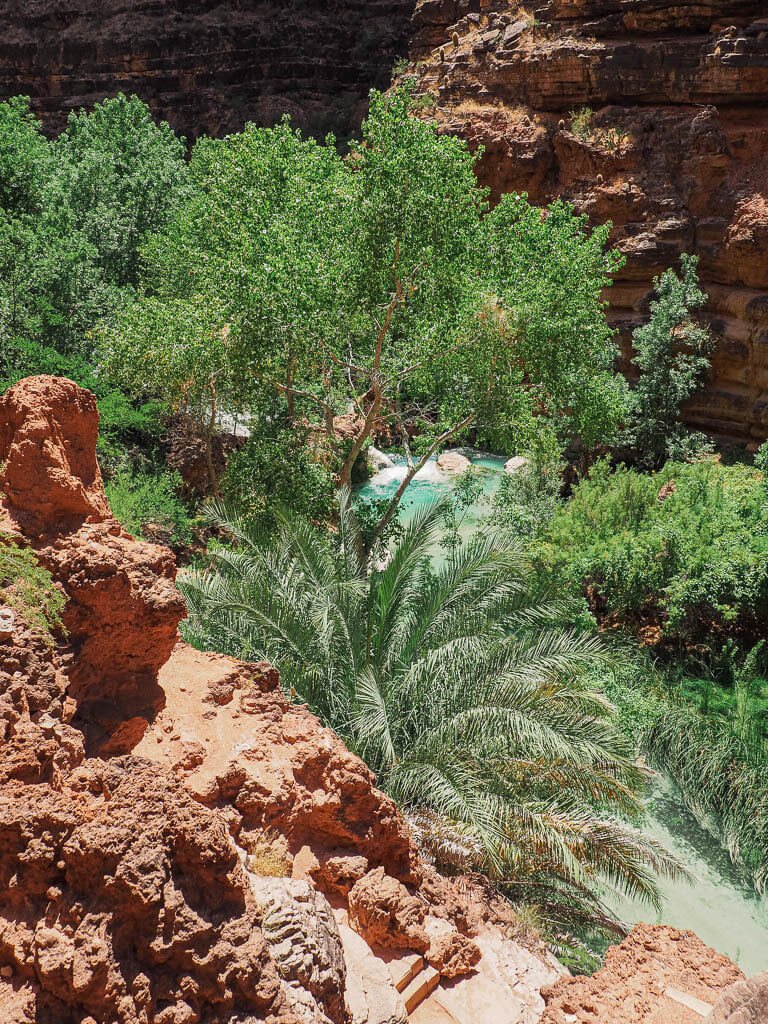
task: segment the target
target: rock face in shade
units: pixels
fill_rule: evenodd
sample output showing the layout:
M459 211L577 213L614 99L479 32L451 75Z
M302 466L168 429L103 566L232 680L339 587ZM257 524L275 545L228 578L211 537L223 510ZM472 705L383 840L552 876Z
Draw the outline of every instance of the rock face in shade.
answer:
M692 401L686 415L692 425L728 438L755 443L768 436L768 10L761 0L623 0L525 0L516 14L504 0L419 0L414 17L411 58L422 89L432 93L440 126L486 148L478 172L495 200L503 193L526 190L533 202L544 204L561 195L596 224L612 220L614 242L627 259L609 292L612 319L620 331L626 371L631 330L646 318L653 277L677 262L683 251L700 255L700 280L709 297L706 319L718 341L709 388ZM569 113L587 106L595 112L584 133L574 132Z
M138 94L154 111L190 140L204 134L219 136L241 129L247 120L269 125L288 112L297 126L322 138L330 130L344 138L359 126L370 87L387 87L394 60L405 53L414 0L190 0L37 0L33 3L0 0L0 98L20 94L31 96L34 108L53 131L62 127L70 110L121 92Z

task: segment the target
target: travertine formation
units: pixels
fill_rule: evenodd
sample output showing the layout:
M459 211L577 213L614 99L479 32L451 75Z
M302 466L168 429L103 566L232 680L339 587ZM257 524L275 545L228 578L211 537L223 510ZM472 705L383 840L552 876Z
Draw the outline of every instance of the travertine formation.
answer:
M604 967L591 977L566 978L542 990L547 1007L540 1024L583 1024L594 1021L616 1024L695 1024L703 1018L690 1007L705 1011L727 990L743 980L743 973L733 963L707 946L691 932L682 932L666 926L638 925L622 944L608 950Z
M611 318L620 329L625 360L632 328L646 318L653 276L676 264L682 251L700 255L700 278L709 299L706 318L718 341L709 388L692 402L687 414L691 423L725 437L756 443L768 436L768 11L762 0L557 0L420 0L415 11L411 58L419 89L433 97L427 116L436 116L443 128L486 148L478 172L495 200L504 192L527 191L532 201L543 204L560 196L570 201L595 224L612 220L614 241L627 260L609 293ZM588 107L594 112L575 120L571 115Z
M297 126L321 138L330 130L344 137L359 125L370 88L387 86L394 60L406 52L412 0L131 0L0 0L0 98L19 94L31 96L34 108L53 131L62 127L70 110L120 92L137 94L189 141L203 134L219 136L241 129L247 120L269 125L288 112Z

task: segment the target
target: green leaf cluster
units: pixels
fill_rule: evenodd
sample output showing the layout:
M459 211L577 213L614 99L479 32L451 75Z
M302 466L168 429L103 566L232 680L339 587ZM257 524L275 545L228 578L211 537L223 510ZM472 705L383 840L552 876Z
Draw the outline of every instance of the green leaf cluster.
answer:
M697 271L698 257L683 254L681 258L682 273L679 278L671 268L653 283L658 297L650 304L651 316L649 322L633 332L634 365L639 373L631 421L624 440L633 450L638 463L646 468L658 468L668 459L682 459L698 455L709 449L704 435L687 432L681 420L681 408L702 384L709 369L714 340L706 329L695 321L693 312L703 307L707 297L698 287Z
M54 634L64 634L61 617L67 600L60 588L55 584L51 575L40 563L36 553L21 540L0 530L0 603L12 609L28 628L50 646L54 645Z
M29 345L38 345L89 358L94 346L88 335L98 320L119 304L121 289L138 283L141 241L150 233L159 230L179 199L186 178L185 147L166 124L156 125L145 103L122 96L97 104L91 112L72 113L62 135L48 142L24 97L0 104L0 377L12 377L29 353Z
M621 465L612 470L606 459L597 463L590 475L575 488L572 499L559 510L537 545L537 558L543 570L588 598L593 611L602 619L610 617L630 627L657 625L661 642L715 654L730 637L751 647L768 626L768 508L762 473L744 465L726 466L707 458L697 463L669 463L658 473L643 474Z

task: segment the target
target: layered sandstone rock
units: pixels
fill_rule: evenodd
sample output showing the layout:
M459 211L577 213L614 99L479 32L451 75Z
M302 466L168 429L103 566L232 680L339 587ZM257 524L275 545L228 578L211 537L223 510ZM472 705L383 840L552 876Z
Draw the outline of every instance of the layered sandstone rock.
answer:
M288 112L296 125L322 138L329 130L345 137L359 125L370 87L387 85L394 60L405 52L413 0L291 0L284 2L201 0L62 0L38 0L34 3L0 0L0 97L27 94L50 130L61 129L70 110L121 92L138 94L154 111L190 140L204 134L219 136L241 129L247 120L269 125Z
M570 201L595 224L612 220L614 241L627 260L609 293L611 318L620 330L626 370L631 330L646 318L653 276L676 264L682 251L700 255L700 279L709 299L706 318L717 339L711 383L687 410L690 423L726 437L755 442L768 436L768 13L760 0L665 3L661 0L528 0L512 6L504 0L419 0L415 15L410 57L421 90L433 96L433 113L444 130L464 135L472 146L486 147L478 172L494 200L506 192L527 191L532 201L544 204L560 196ZM570 115L586 106L595 112L580 128Z

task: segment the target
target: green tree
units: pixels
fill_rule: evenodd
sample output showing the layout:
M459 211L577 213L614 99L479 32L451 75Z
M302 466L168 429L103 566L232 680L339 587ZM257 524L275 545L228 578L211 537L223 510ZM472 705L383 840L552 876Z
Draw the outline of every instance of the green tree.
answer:
M180 198L186 176L185 147L166 124L155 125L146 104L121 96L96 105L91 112L73 113L63 134L53 142L47 142L23 97L0 105L0 348L5 364L0 370L7 377L34 362L36 346L52 346L62 353L92 356L90 332L98 320L116 308L122 287L138 282L139 248L147 233L160 230Z
M92 250L94 265L108 283L118 286L137 283L139 274L139 246L149 234L161 230L183 194L187 173L185 141L177 136L166 122L155 122L147 105L136 97L121 94L95 105L91 111L72 112L64 131L51 146L55 169L46 203L51 217L60 214L60 229L73 236L80 235Z
M101 353L109 379L140 399L158 395L172 408L191 417L199 427L206 442L206 463L213 491L218 496L220 487L213 456L213 439L222 419L232 408L230 365L227 357L228 329L221 316L212 315L209 307L194 301L146 297L141 300L131 300L116 313L108 328L101 331ZM156 344L161 334L163 345Z
M264 388L283 396L289 419L307 418L321 430L336 461L339 489L346 493L356 461L369 443L376 424L386 420L405 446L410 472L372 530L373 541L388 528L410 479L437 449L471 429L511 446L546 430L591 441L612 431L625 403L624 383L611 372L615 350L599 298L617 258L604 252L607 230L590 233L567 205L556 204L543 216L522 197L504 203L486 218L486 193L476 185L475 157L461 140L438 133L434 125L409 116L411 94L407 88L386 97L373 93L361 140L343 160L329 138L325 146L301 139L285 121L272 130L249 127L239 135L198 144L191 159L191 196L147 250L147 301L187 303L210 329L227 327L230 344L220 353L244 407L264 405ZM157 331L139 350L132 347L130 323L109 343L121 360L146 364L167 342L159 321ZM357 415L357 434L347 445L338 442L333 416L352 410ZM406 424L418 424L418 440L411 445Z
M714 342L709 332L698 324L691 313L703 307L707 297L698 287L697 269L698 257L682 254L680 278L670 269L654 282L657 298L650 304L651 320L633 332L634 365L639 372L632 421L625 440L634 449L638 463L649 468L659 468L668 458L681 459L708 450L704 435L687 433L680 417L682 406L702 384L709 369Z
M379 785L425 828L425 818L452 835L464 853L459 866L482 868L496 878L533 879L543 888L564 886L581 898L600 877L655 903L659 897L650 869L675 870L661 851L613 815L639 816L643 772L635 763L631 747L614 725L611 706L584 682L584 671L610 657L601 638L561 629L557 604L539 590L517 547L488 534L459 549L434 576L427 554L440 529L444 510L440 503L422 512L403 533L383 571L359 556L358 524L346 501L340 500L338 543L283 511L277 541L269 545L220 504L208 507L208 519L237 542L213 552L212 569L186 572L179 583L189 604L191 636L247 658L267 657L280 671L284 688L319 714L376 771Z
M30 110L28 97L19 96L0 104L0 207L8 217L40 213L42 198L42 189L50 175L51 156L49 144L43 135L40 124Z

